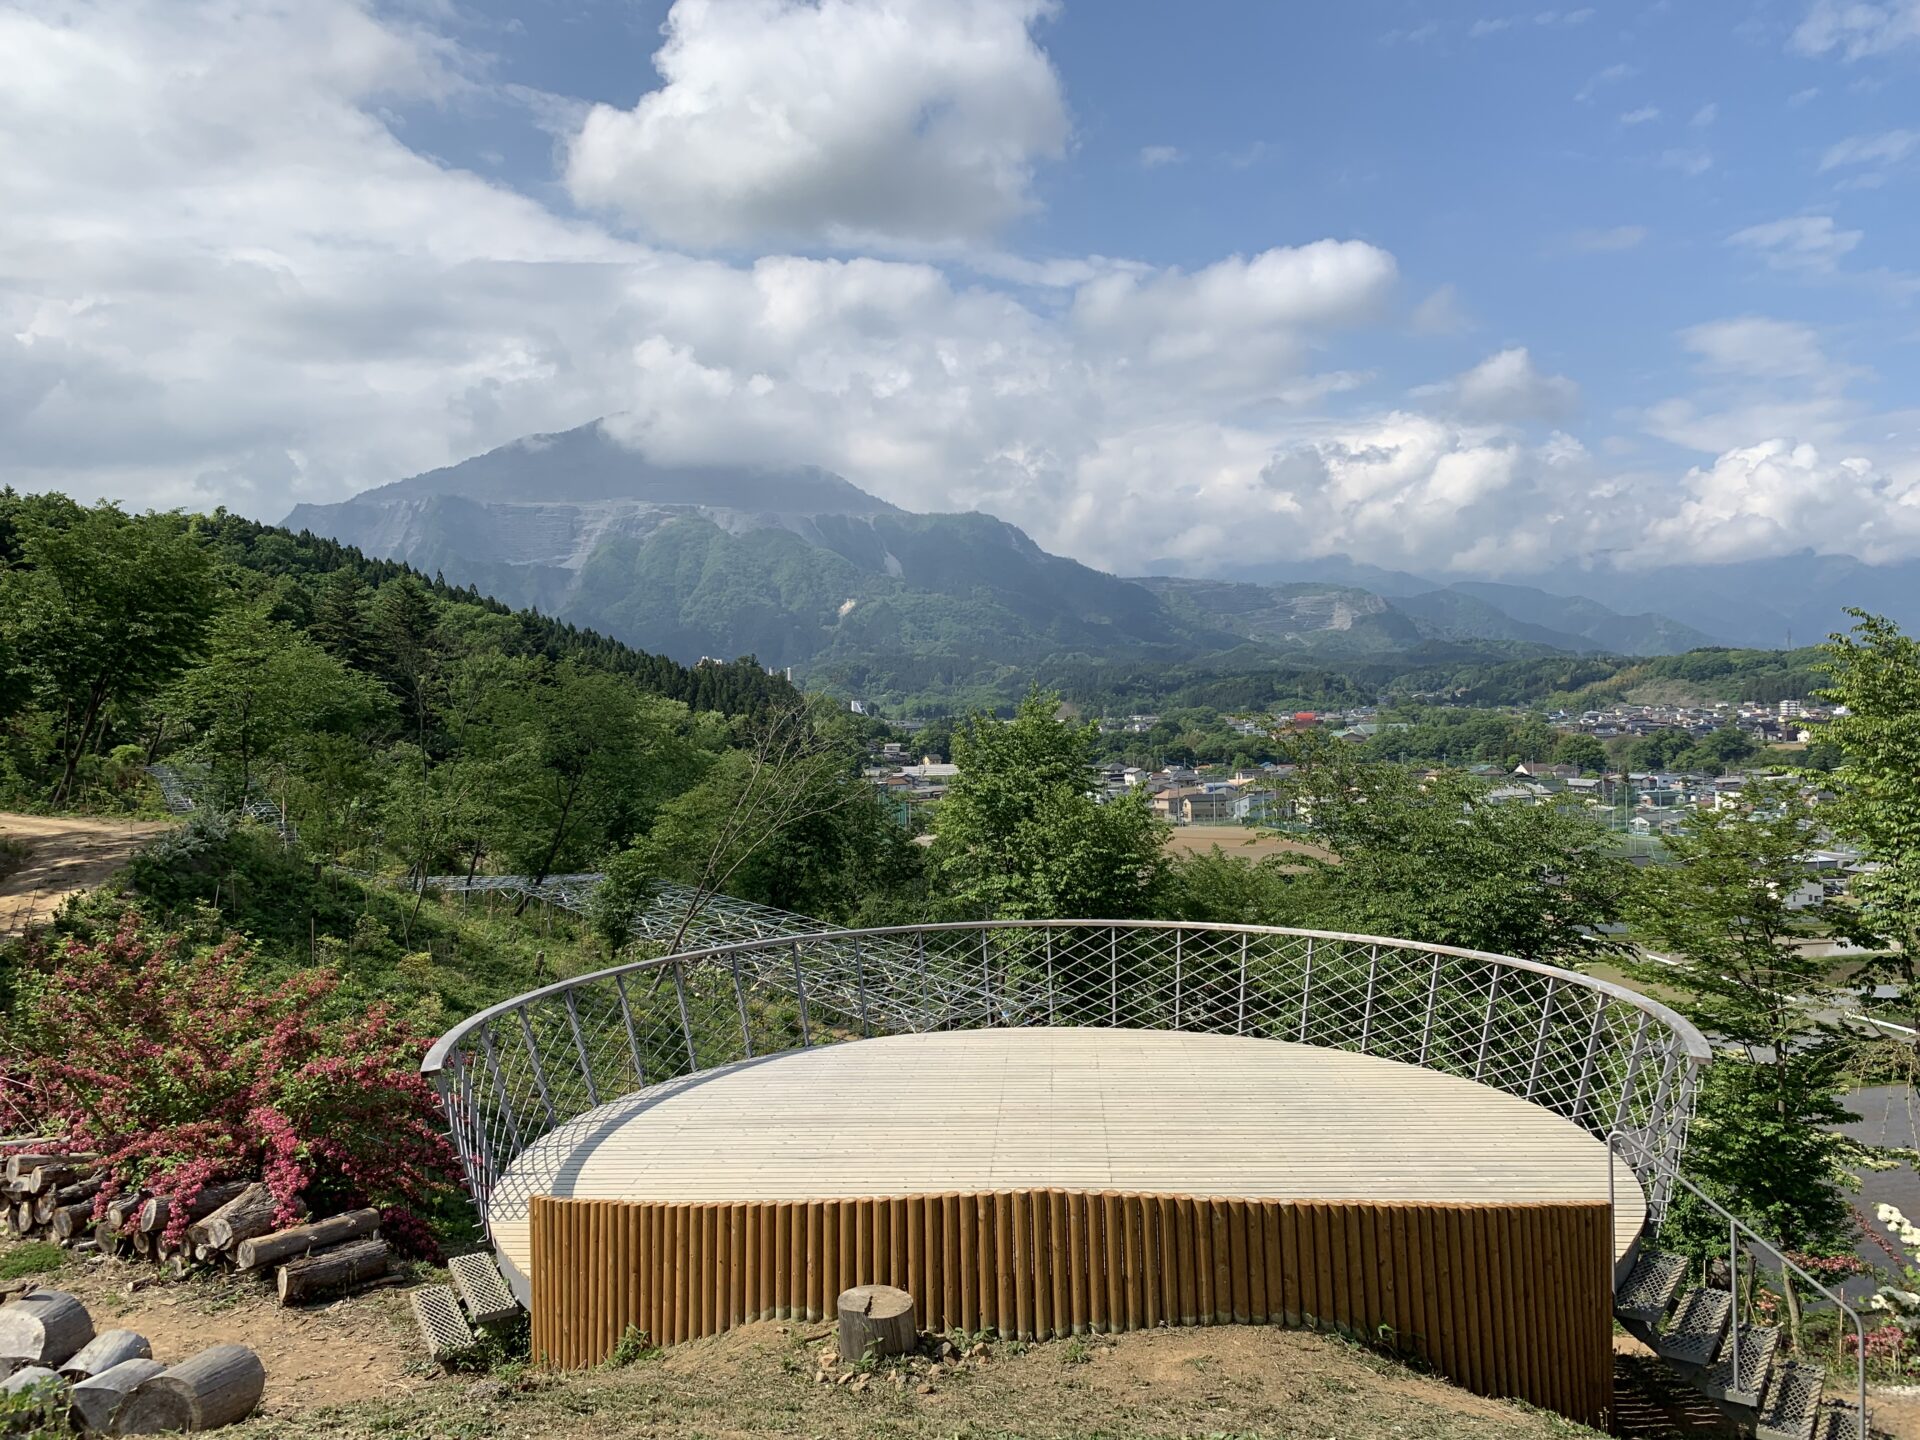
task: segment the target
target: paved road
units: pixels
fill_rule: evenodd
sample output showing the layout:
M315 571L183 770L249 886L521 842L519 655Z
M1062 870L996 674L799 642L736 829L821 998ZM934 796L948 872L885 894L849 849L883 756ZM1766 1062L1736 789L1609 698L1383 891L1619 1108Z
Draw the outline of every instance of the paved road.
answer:
M32 816L0 812L0 834L24 843L30 848L26 866L0 882L0 940L10 939L51 918L69 896L102 883L150 837L171 827L169 822L114 820L88 818Z

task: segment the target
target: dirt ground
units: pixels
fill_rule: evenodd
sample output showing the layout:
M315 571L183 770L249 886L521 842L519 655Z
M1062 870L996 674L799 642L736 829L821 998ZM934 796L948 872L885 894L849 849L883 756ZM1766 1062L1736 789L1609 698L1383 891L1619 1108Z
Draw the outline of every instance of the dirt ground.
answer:
M1281 854L1314 854L1323 853L1306 843L1255 829L1236 825L1195 825L1172 827L1167 841L1168 849L1177 854L1205 854L1217 847L1230 856L1253 860Z
M25 866L0 882L0 941L15 937L29 927L51 918L68 896L103 882L149 838L170 827L166 822L35 816L0 812L0 835L24 843L30 851Z

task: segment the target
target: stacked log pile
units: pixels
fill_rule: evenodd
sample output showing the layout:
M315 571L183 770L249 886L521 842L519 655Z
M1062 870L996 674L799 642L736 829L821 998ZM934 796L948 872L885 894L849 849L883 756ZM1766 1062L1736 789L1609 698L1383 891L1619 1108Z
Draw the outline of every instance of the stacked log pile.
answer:
M150 1263L179 1278L197 1271L271 1275L282 1304L345 1294L386 1282L392 1271L393 1252L379 1233L379 1212L367 1208L276 1227L276 1204L267 1186L257 1180L209 1184L191 1203L184 1232L175 1224L173 1199L145 1192L116 1197L101 1206L99 1197L108 1180L94 1155L67 1150L50 1142L11 1142L0 1175L0 1197L7 1229L17 1238L46 1240L77 1251Z
M47 1425L33 1428L35 1434L64 1422L73 1429L90 1433L133 1435L211 1429L245 1419L257 1407L265 1386L265 1370L256 1352L242 1345L215 1345L170 1366L155 1359L146 1337L125 1328L96 1332L85 1306L73 1295L57 1290L35 1290L0 1306L0 1393L36 1407ZM33 1423L15 1411L27 1427Z

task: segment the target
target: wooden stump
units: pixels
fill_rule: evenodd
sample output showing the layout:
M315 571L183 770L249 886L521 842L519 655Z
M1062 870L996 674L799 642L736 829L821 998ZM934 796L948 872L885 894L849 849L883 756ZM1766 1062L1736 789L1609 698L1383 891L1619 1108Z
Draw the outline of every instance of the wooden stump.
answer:
M56 1366L68 1360L95 1336L90 1316L81 1302L70 1293L40 1289L0 1307L0 1357L23 1359L34 1365Z
M144 1382L162 1373L167 1367L152 1359L130 1359L75 1384L69 1396L73 1416L78 1428L99 1432L106 1431L127 1395Z
M277 1279L277 1289L281 1305L287 1305L318 1295L346 1288L386 1274L389 1268L391 1253L387 1242L377 1237L355 1241L289 1261L279 1268Z
M236 1260L241 1270L253 1270L283 1260L317 1251L371 1233L379 1224L379 1212L373 1208L347 1212L324 1220L241 1241L236 1250Z
M838 1298L838 1353L843 1362L858 1362L869 1354L882 1357L904 1354L913 1349L916 1338L914 1299L908 1292L885 1285L860 1285L842 1292Z
M145 1337L130 1329L118 1328L100 1332L77 1352L58 1367L60 1373L71 1379L83 1379L113 1368L128 1360L152 1358L151 1346Z
M256 1353L244 1345L215 1345L139 1384L125 1400L112 1420L115 1434L152 1434L172 1431L208 1429L242 1420L256 1408L264 1388L265 1371Z

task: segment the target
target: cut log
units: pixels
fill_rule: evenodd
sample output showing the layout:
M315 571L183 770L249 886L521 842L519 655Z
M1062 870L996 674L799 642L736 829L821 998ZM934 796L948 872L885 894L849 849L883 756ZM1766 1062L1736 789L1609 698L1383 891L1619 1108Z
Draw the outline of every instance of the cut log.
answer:
M128 1394L147 1380L162 1373L167 1367L150 1359L130 1359L75 1384L69 1396L75 1428L104 1433Z
M0 1307L0 1356L23 1359L33 1364L57 1366L69 1359L95 1336L88 1312L76 1296L56 1290L37 1290Z
M44 1366L31 1365L16 1370L0 1383L0 1395L17 1396L26 1391L46 1386L55 1390L64 1389L64 1383L54 1371Z
M68 1157L62 1152L23 1152L6 1157L4 1168L5 1179L10 1182L20 1181L30 1176L33 1170L42 1165L61 1163Z
M908 1292L891 1286L861 1285L842 1292L837 1299L838 1325L838 1353L842 1360L853 1364L870 1355L880 1357L899 1355L912 1351L916 1338L914 1299Z
M204 1187L188 1208L188 1219L195 1220L210 1215L245 1190L247 1182L225 1182ZM171 1196L157 1195L147 1199L141 1207L135 1229L144 1232L153 1232L164 1228L172 1216L175 1204Z
M9 1215L9 1227L15 1235L27 1235L34 1227L32 1200L22 1200L10 1208Z
M245 1346L229 1344L210 1347L185 1361L145 1380L128 1396L114 1417L113 1428L115 1434L153 1434L173 1431L210 1429L246 1418L256 1408L264 1388L265 1370L255 1351Z
M64 1242L86 1233L92 1224L94 1203L89 1199L53 1210L48 1223L55 1239Z
M94 1163L97 1157L89 1155L63 1157L57 1161L44 1163L25 1173L28 1192L36 1195L87 1179L95 1173Z
M77 1352L58 1367L59 1373L71 1379L83 1379L108 1370L128 1360L152 1358L152 1349L146 1337L130 1329L118 1328L100 1332Z
M139 1209L144 1202L144 1195L137 1194L120 1196L109 1202L105 1208L103 1222L110 1226L112 1233L119 1234L129 1228L129 1220Z
M50 1223L56 1211L83 1201L91 1201L104 1184L104 1177L97 1176L52 1190L44 1191L35 1198L35 1218L41 1224Z
M150 1256L155 1252L156 1244L152 1234L136 1230L121 1232L129 1238L133 1249L137 1255Z
M277 1277L277 1289L281 1305L292 1304L319 1295L337 1292L387 1274L392 1253L386 1241L375 1237L353 1241L289 1261L280 1267Z
M378 1227L379 1211L372 1209L363 1209L241 1241L236 1250L236 1260L241 1270L252 1270L329 1247L369 1234Z
M213 1212L189 1227L188 1238L219 1251L232 1250L239 1242L274 1232L277 1203L265 1183L254 1182Z

